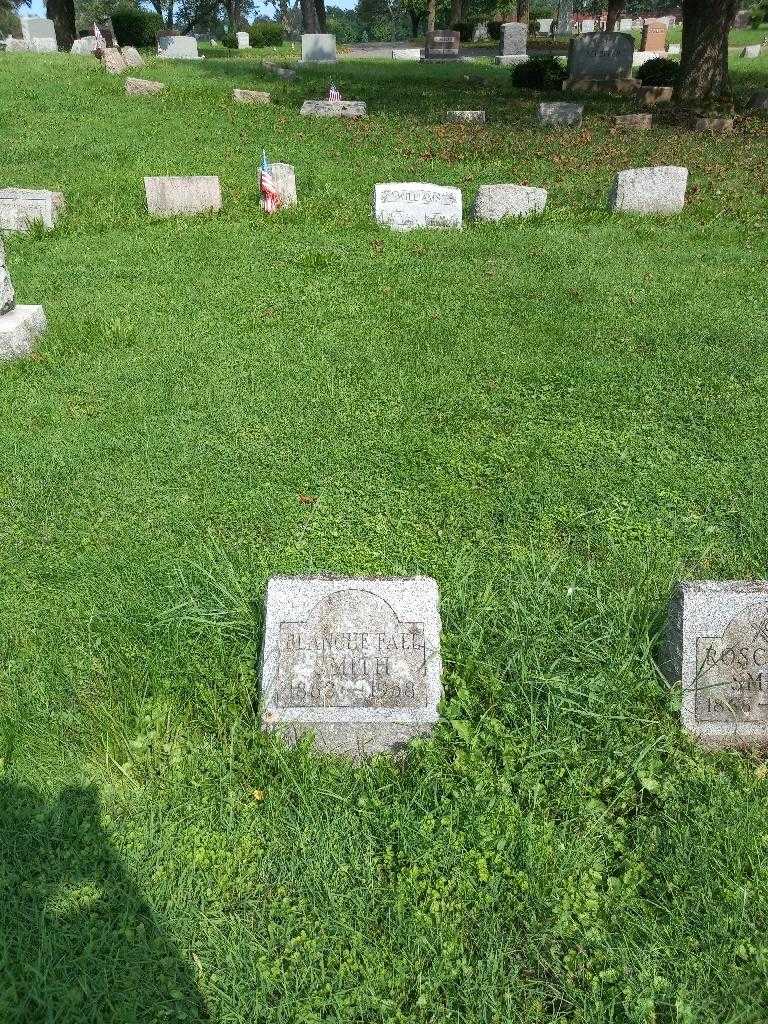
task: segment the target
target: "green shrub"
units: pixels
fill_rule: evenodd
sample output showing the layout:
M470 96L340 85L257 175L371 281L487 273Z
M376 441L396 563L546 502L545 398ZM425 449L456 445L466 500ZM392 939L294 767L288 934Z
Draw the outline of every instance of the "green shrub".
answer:
M636 75L645 86L675 86L680 72L680 67L679 63L668 58L654 58L644 64L636 71Z
M21 37L21 24L17 15L0 3L0 36L6 36L10 35L18 37Z
M154 12L132 7L124 7L116 10L111 14L112 22L119 45L139 47L151 47L155 45L156 33L161 32L163 28L163 21L161 16Z
M515 66L512 71L512 80L515 85L520 87L544 90L559 90L567 76L567 71L556 58L548 56L530 58L527 62Z
M261 21L253 24L250 30L250 46L255 47L280 46L283 41L283 29L278 23L271 21Z
M238 47L236 35L233 33L226 33L221 40L222 45L226 48L233 49L237 49Z

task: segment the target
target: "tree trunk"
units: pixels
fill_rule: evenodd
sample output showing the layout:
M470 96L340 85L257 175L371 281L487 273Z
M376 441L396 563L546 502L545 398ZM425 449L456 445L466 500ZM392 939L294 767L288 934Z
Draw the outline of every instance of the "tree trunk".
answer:
M47 0L46 9L46 15L54 24L56 39L59 49L66 52L70 50L76 37L74 0Z
M528 27L530 20L530 0L518 0L517 7L517 21L523 23Z
M560 0L556 22L556 29L555 34L566 36L571 35L574 3L573 0Z
M616 25L619 20L624 5L623 0L608 0L606 23L606 31L611 32L616 31Z
M428 0L427 11L427 32L435 32L436 8L436 0Z
M462 20L462 12L463 0L451 0L450 19L449 24L454 29Z
M317 15L318 27L318 31L322 33L326 33L326 17L325 0L315 0L315 7Z
M678 102L698 104L732 99L728 65L728 35L736 13L739 0L684 0L681 66L675 97Z
M314 0L300 0L300 4L303 24L302 31L305 33L310 34L319 32L319 22Z
M419 27L421 20L421 13L412 8L408 8L408 15L410 19L412 32L411 33L411 38L417 38L419 31Z

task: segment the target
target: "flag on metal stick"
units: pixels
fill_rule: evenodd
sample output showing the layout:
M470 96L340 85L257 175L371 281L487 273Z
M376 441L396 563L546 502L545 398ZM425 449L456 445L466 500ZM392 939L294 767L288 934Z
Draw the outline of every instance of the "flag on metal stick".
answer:
M280 209L282 202L280 194L277 189L273 178L271 166L267 158L265 150L263 150L260 171L260 188L262 200L262 207L266 213L273 213Z
M328 97L328 101L341 101L342 99L341 95L334 83L331 83Z
M96 43L96 50L103 51L107 50L106 42L103 35L95 21L93 26Z

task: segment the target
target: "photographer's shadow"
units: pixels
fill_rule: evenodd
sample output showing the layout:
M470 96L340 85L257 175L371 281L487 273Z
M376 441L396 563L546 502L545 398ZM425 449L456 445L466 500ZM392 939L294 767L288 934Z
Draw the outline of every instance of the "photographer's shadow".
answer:
M70 788L51 802L33 788L0 780L0 1020L5 1024L148 1024L163 1021L199 1022L207 1020L204 1003L191 972L122 867L101 827L97 796L94 788Z

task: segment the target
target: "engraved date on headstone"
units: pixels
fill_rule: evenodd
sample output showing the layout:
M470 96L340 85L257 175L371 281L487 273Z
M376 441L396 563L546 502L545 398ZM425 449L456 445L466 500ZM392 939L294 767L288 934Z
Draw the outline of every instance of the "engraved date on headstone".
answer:
M697 721L718 723L739 722L761 723L768 722L768 603L753 604L732 620L721 637L696 636L696 678L695 715Z

